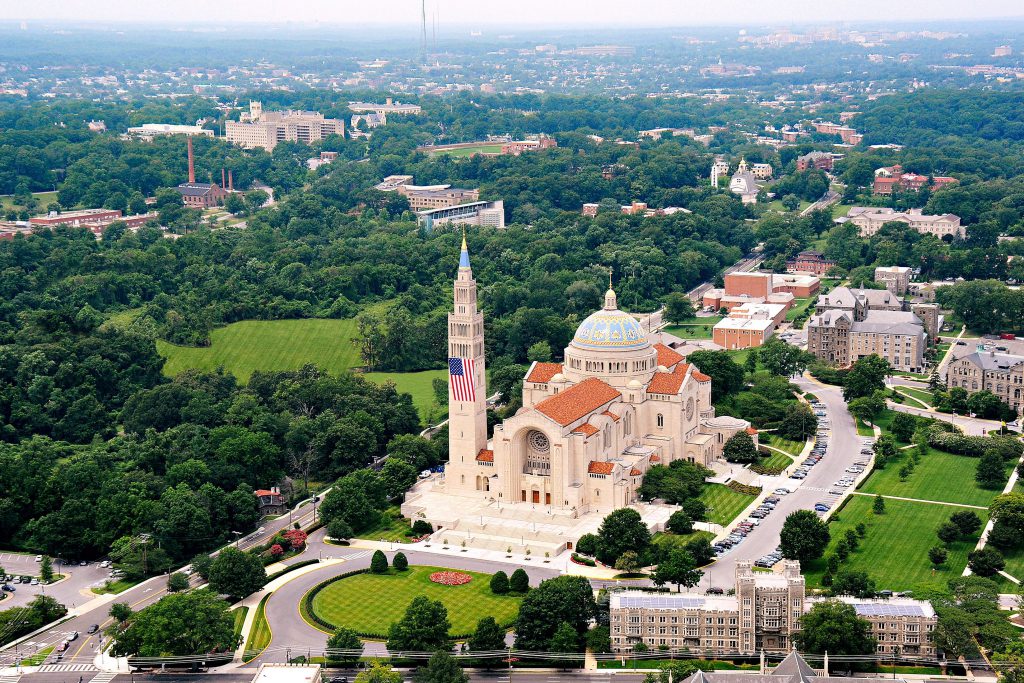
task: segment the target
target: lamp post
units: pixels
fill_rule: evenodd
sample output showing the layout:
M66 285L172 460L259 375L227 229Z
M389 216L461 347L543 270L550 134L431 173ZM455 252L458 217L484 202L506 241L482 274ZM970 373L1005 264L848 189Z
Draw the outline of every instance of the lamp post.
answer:
M241 531L232 531L231 533L236 536L235 537L235 545L236 549L239 548L239 544L241 535Z

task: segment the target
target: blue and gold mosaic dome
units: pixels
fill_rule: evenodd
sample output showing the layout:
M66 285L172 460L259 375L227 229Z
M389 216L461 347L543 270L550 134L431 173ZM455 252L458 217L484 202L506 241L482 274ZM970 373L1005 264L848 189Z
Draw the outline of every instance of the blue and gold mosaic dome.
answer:
M615 307L615 297L613 291L608 291L605 308L592 314L584 320L576 330L572 343L576 348L593 349L640 349L648 346L649 342L645 332L636 319Z

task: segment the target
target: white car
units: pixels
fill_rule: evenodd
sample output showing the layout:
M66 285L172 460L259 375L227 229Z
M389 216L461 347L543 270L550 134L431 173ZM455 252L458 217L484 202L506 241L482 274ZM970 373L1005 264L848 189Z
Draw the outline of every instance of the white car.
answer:
M39 555L35 556L35 562L41 562L42 560L42 555Z
M428 479L431 475L431 471L429 470L423 470L418 475L420 479Z

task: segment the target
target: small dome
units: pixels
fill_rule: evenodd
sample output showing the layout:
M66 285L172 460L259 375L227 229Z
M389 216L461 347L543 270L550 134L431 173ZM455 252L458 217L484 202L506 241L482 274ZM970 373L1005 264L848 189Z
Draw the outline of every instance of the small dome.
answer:
M633 379L627 384L627 388L636 390L638 389L642 389L644 385L640 381Z
M657 368L657 372L661 373L665 373L669 372L668 368L667 367L663 365L659 365Z
M561 383L566 381L565 376L561 373L557 373L551 377L550 382Z

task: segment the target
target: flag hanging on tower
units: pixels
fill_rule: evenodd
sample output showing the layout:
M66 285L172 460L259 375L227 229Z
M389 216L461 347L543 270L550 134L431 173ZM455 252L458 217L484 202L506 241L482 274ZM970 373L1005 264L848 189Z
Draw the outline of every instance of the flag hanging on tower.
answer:
M449 371L451 394L456 401L475 401L475 387L474 360L470 358L450 357L449 362Z

